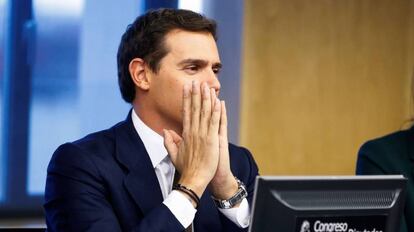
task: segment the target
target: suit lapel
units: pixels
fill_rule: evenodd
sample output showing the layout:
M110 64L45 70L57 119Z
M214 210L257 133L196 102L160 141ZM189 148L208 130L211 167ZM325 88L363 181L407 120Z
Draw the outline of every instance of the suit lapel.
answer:
M156 207L162 203L163 199L160 187L153 167L151 161L142 141L135 130L132 121L130 112L126 120L118 125L115 129L116 147L116 156L119 162L127 168L128 172L124 180L124 186L145 215L152 209Z

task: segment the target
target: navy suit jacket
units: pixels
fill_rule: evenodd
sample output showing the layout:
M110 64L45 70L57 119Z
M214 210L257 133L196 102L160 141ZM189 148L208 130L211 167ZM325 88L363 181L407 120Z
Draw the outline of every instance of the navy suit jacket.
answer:
M163 203L163 198L155 172L144 145L136 132L129 114L126 120L106 130L91 134L75 142L63 144L55 151L48 167L44 207L46 214L46 221L49 231L143 231L147 232L156 231L184 231L183 227L167 207ZM194 228L196 232L213 231L244 231L248 229L241 229L219 212L212 200L210 192L206 190L201 198L201 202L194 221ZM248 195L248 200L251 206L255 179L258 174L258 169L251 154L247 149L229 144L231 167L233 174L247 185Z

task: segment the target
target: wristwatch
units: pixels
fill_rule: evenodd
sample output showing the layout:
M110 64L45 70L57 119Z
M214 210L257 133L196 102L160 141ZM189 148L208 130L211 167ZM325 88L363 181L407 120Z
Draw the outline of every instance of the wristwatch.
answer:
M248 194L245 186L243 182L242 182L237 178L235 177L236 180L238 184L238 189L236 193L233 196L226 200L217 199L213 197L212 198L218 208L227 209L229 209L233 207L239 203L245 198L249 195Z

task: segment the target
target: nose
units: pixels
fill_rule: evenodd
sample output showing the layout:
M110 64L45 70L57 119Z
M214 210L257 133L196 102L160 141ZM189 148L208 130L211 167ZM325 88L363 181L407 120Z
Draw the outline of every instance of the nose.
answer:
M212 71L208 74L207 81L207 83L210 88L214 88L216 93L216 96L219 96L219 94L221 86L220 82L217 76L217 74Z

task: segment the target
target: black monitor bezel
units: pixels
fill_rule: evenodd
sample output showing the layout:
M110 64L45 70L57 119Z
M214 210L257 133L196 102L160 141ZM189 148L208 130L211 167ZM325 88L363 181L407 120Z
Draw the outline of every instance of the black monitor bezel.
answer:
M262 208L271 207L269 201L276 200L271 194L271 189L299 190L304 189L308 190L329 189L341 191L350 189L367 190L380 190L389 189L396 190L398 193L395 201L391 207L387 208L357 209L323 210L325 209L305 210L297 210L291 209L292 212L295 212L296 218L292 218L292 215L280 215L281 223L288 223L292 224L297 218L311 215L314 216L344 216L381 215L385 215L387 219L386 224L386 231L394 231L399 224L405 200L407 179L400 175L373 175L369 176L257 176L256 181L251 216L252 218L249 231L262 231L271 226L266 225L266 216L257 212ZM280 231L276 228L272 227L272 231ZM345 185L338 188L341 183Z

